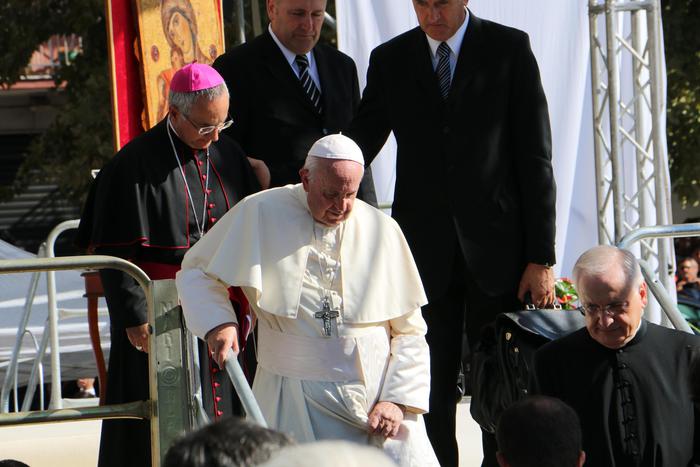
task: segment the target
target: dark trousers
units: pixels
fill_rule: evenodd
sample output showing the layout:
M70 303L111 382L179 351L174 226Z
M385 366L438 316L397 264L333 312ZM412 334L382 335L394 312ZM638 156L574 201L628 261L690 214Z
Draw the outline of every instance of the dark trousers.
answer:
M450 284L447 293L422 308L423 315L428 327L426 338L430 350L431 364L431 390L429 404L429 412L425 417L427 432L441 467L458 467L458 450L456 436L456 406L458 402L457 383L460 367L462 351L462 336L465 329L470 349L474 349L482 327L492 321L498 313L513 311L519 307L515 293L497 296L490 296L481 291L465 267L463 259L460 257L455 260ZM484 459L483 466L498 466L495 456L496 448L495 437L489 433L483 432L482 442L484 447Z

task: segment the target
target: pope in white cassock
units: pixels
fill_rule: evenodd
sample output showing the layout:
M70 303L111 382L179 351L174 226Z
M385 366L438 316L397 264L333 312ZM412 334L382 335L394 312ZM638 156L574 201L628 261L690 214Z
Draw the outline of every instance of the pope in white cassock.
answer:
M292 435L300 443L326 439L340 439L379 446L402 466L426 466L438 464L428 440L421 415L427 411L430 385L429 352L424 336L427 328L419 308L427 302L413 257L398 225L389 217L355 197L365 167L361 151L351 139L341 135L328 135L314 144L300 173L302 183L260 192L237 203L186 255L176 281L188 328L207 341L215 359L221 364L230 348L238 352L238 329L227 291L228 286L241 286L256 315L258 328L258 367L252 387L269 426Z

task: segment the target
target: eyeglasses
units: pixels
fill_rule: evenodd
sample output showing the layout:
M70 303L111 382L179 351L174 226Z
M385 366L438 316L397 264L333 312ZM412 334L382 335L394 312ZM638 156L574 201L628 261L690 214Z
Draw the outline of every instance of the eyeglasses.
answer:
M233 120L231 118L228 114L228 120L218 125L206 126L199 126L192 121L188 116L183 113L182 114L184 117L198 132L199 136L205 136L210 134L216 130L220 132L228 128L233 124Z
M587 315L592 316L601 314L601 312L614 317L624 313L628 310L629 306L628 300L623 302L619 302L611 303L607 305L603 306L596 305L594 304L582 305L578 307L579 312L583 315Z

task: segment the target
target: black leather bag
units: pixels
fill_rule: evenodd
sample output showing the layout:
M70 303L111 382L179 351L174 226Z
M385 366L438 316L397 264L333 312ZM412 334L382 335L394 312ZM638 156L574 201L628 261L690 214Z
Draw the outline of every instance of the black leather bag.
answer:
M491 325L484 328L472 361L472 379L471 383L472 397L470 408L472 416L486 431L495 432L496 425L501 412L510 405L526 395L535 351L545 343L568 334L585 326L585 321L578 311L555 309L537 309L531 307L521 311L500 314Z

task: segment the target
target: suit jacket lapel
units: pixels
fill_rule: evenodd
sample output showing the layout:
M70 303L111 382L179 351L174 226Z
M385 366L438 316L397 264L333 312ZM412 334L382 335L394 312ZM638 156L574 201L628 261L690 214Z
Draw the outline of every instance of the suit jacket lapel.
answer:
M484 40L482 32L482 20L477 17L470 11L470 16L469 23L465 32L456 66L448 99L448 104L453 101L458 101L459 96L463 93L464 89L480 66L483 59L483 55L485 50Z
M334 70L330 65L328 56L321 47L314 47L313 52L321 85L321 99L323 111L323 118L324 124L329 121L329 117L334 108L343 104L337 101L338 94L335 90L336 83L340 84L344 78L337 76L337 70Z
M291 68L284 55L267 30L263 35L262 59L268 69L281 86L288 88L288 93L298 99L314 113L316 112L310 100L303 89L297 76Z
M425 33L418 27L413 30L414 34L414 45L410 48L409 53L413 55L415 76L420 88L423 88L425 94L430 101L442 103L442 96L440 95L438 79L432 64L432 54Z

